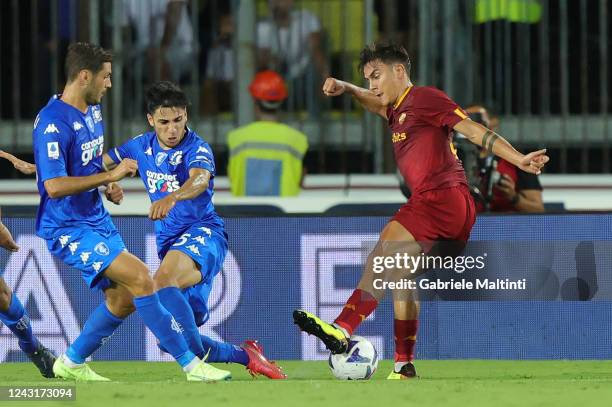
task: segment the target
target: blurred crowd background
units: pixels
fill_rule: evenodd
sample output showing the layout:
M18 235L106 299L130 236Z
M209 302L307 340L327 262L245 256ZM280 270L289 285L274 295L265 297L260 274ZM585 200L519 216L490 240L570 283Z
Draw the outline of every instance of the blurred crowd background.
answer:
M612 0L133 0L2 0L0 11L0 148L31 160L31 129L35 115L54 93L60 93L64 83L63 60L69 42L90 40L114 51L113 88L103 99L107 146L113 146L147 129L143 104L144 88L154 80L167 79L177 82L191 97L190 124L214 147L220 176L226 174L229 153L228 133L256 120L256 107L248 87L257 72L273 69L284 78L288 94L278 108L278 120L306 135L308 148L303 161L308 174L388 173L396 170L385 122L365 112L348 97L326 98L321 93L322 80L329 75L366 85L357 67L358 54L364 44L377 40L391 40L402 43L411 55L413 83L440 87L462 106L485 105L499 132L522 150L546 146L552 159L546 173L610 173L610 123L612 84L610 53ZM1 178L21 177L8 162L0 162Z

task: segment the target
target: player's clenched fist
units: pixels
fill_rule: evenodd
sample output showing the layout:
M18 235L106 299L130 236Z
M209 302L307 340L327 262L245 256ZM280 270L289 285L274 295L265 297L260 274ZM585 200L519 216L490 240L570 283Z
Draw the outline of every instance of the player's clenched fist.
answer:
M323 93L327 96L336 96L340 95L344 93L346 89L346 84L342 81L334 78L328 77L323 86Z
M123 198L123 190L119 184L112 182L107 185L107 187L105 191L105 195L107 199L117 205L119 205L121 202Z
M521 161L518 165L520 169L526 172L538 175L542 172L540 171L549 160L549 157L545 154L547 149L542 149L525 155Z
M111 177L111 182L119 181L127 176L131 177L135 175L138 169L137 161L132 159L123 159L114 169L110 171Z
M159 200L152 203L149 213L149 219L156 220L163 219L167 216L171 209L175 206L177 201L175 197L171 194Z

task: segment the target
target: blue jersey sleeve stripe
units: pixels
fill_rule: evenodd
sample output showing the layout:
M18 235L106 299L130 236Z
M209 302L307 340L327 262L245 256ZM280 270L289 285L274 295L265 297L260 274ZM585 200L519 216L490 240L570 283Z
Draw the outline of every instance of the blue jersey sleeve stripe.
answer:
M205 159L197 159L190 161L188 165L189 166L191 166L192 163L199 162L207 162L207 160Z
M215 174L215 170L214 166L207 162L203 160L196 160L191 162L190 162L188 166L189 169L194 168L199 168L204 169L210 172L213 177Z
M119 164L121 161L122 160L120 156L119 152L117 148L111 148L107 153L110 158L117 164Z

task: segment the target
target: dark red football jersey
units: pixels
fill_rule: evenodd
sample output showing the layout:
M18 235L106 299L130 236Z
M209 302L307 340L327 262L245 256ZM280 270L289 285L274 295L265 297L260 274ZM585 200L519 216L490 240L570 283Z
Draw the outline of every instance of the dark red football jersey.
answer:
M432 190L451 187L463 184L467 186L467 182L463 168L456 154L456 150L451 142L452 127L468 116L465 112L443 92L435 88L429 87L410 86L395 104L387 109L388 124L392 132L392 140L396 162L400 171L413 195Z

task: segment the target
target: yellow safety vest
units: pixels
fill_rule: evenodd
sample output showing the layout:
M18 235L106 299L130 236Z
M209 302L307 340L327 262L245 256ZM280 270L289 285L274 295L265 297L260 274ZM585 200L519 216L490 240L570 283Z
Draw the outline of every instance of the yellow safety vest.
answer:
M299 194L302 174L302 159L308 148L307 137L302 133L284 124L266 121L258 121L236 129L228 134L229 159L228 170L232 195L243 196L294 196Z
M480 24L496 20L507 20L511 22L522 23L537 23L541 20L542 12L542 7L539 0L477 0L475 7L475 22Z

